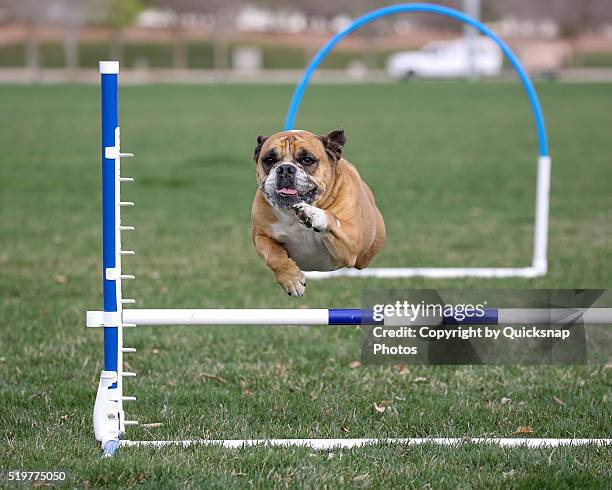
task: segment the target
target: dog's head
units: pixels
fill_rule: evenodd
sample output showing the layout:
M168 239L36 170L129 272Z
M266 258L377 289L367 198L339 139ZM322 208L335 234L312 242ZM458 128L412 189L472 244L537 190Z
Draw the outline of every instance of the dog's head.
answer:
M346 138L343 129L337 129L323 136L318 136L308 131L298 130L280 132L268 137L258 136L254 154L254 158L257 164L256 175L261 190L272 206L283 209L288 209L301 202L312 204L332 186L335 178L337 164L341 157Z

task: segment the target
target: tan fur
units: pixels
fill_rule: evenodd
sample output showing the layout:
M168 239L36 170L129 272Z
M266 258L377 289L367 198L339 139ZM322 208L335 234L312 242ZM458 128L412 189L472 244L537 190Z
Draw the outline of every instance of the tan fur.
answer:
M346 267L365 268L383 246L386 234L383 218L376 206L374 196L353 165L342 157L334 158L326 148L321 137L305 131L295 132L282 132L269 137L261 147L257 159L257 179L260 184L267 176L261 160L263 154L275 147L286 161L296 161L296 156L301 149L306 149L319 159L317 169L309 175L321 191L311 205L325 212L327 220L327 230L319 233L311 229L300 230L291 224L291 213L278 211L271 206L260 186L256 193L252 208L252 237L258 253L273 272L277 281L289 295L301 296L303 292L304 276L295 259L302 256L302 250L295 250L295 243L292 257L287 245L288 240L279 239L278 227L286 225L287 229L298 230L304 237L304 246L315 247L322 242L321 253L330 253L330 270Z

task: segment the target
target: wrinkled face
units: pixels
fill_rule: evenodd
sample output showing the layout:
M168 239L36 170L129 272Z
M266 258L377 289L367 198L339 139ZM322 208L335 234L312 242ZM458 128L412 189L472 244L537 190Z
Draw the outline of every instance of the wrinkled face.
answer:
M289 209L296 204L303 202L310 204L314 202L332 185L335 174L335 166L341 154L341 148L332 154L326 146L327 136L321 137L306 131L285 131L273 135L267 138L259 136L254 156L257 163L257 179L261 190L271 205L281 209Z

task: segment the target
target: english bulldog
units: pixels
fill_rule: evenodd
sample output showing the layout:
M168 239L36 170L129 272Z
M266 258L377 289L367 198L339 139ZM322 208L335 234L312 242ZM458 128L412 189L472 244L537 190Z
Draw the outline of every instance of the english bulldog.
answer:
M277 282L289 296L302 297L305 292L305 277L302 271L329 271L346 267L365 268L382 247L386 234L383 218L376 205L373 194L354 166L342 156L346 140L344 129L337 129L321 137L304 130L283 131L269 137L259 136L254 152L258 187L252 206L252 237L257 252L272 271Z

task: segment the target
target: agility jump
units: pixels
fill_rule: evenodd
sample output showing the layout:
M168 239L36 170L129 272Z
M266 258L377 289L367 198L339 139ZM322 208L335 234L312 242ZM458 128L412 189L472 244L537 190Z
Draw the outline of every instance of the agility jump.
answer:
M134 155L121 152L120 130L118 123L117 83L119 68L118 61L101 61L100 65L102 109L102 212L103 272L103 311L87 311L87 326L104 328L104 369L101 374L93 415L95 435L107 456L113 455L120 446L150 445L159 447L175 444L187 446L192 444L215 445L231 448L257 445L306 446L314 449L347 448L379 443L398 444L414 444L429 443L447 445L462 443L465 439L442 438L388 439L293 439L237 440L149 441L132 441L120 439L127 427L139 423L125 418L123 403L136 398L124 395L124 379L136 375L123 369L123 355L136 350L124 345L124 328L149 325L357 325L374 323L371 312L354 309L137 309L125 307L136 300L123 297L123 281L135 278L123 272L122 258L135 252L122 248L122 234L135 229L122 221L122 209L135 203L122 200L122 185L135 179L122 176L121 159ZM534 257L532 267L524 269L422 269L380 269L371 276L393 277L419 274L434 277L465 275L496 277L515 275L530 277L546 272L546 245L548 214L548 191L550 166L541 111L533 87L516 58L505 44L485 26L456 10L427 4L406 4L376 10L357 20L334 37L314 58L294 96L285 126L291 128L302 94L316 66L339 40L362 25L384 16L404 12L429 12L449 16L473 26L496 41L509 58L520 76L532 103L540 140ZM490 324L549 322L559 314L557 321L566 320L566 311L510 310L488 308L486 321ZM470 439L476 443L491 443L507 446L525 445L530 447L590 444L606 444L611 440L597 439L478 439ZM612 309L592 309L578 312L586 323L609 322L612 318ZM470 318L463 321L446 316L440 320L446 324L469 324Z
M542 111L536 91L524 68L514 53L500 37L485 25L461 12L447 7L424 3L394 5L372 11L357 19L332 37L315 55L310 62L295 90L285 118L284 130L294 129L296 115L307 87L318 66L341 40L358 29L380 18L395 14L416 12L442 15L459 21L472 27L495 42L504 54L517 74L529 100L533 115L538 141L537 175L536 186L534 234L532 260L530 266L517 268L503 267L483 267L471 268L457 267L449 268L435 267L431 268L423 267L414 268L398 267L367 268L362 270L352 269L343 269L327 272L305 272L306 278L319 279L342 276L390 278L409 277L448 278L467 277L488 277L492 278L513 277L531 278L545 275L547 271L547 256L549 217L549 196L551 167L546 130Z

